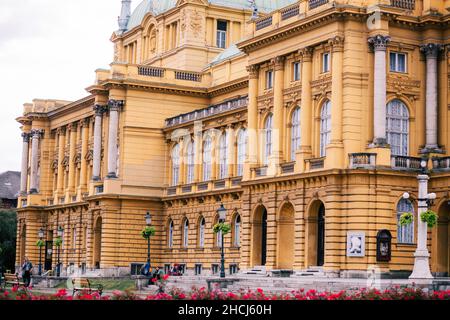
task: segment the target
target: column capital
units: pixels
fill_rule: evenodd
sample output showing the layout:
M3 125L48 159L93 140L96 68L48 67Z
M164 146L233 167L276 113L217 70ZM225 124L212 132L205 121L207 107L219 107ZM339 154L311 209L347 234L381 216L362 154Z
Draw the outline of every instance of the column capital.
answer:
M331 46L332 50L332 52L342 52L344 48L344 42L345 38L342 36L334 36L328 40L328 44Z
M81 128L85 127L89 127L90 121L91 121L90 118L85 118L81 120L80 120L78 124L80 127Z
M314 51L314 47L308 46L310 47L306 47L299 50L298 52L301 56L302 60L302 62L312 62L312 59Z
M277 56L271 60L271 64L273 64L274 68L275 71L284 70L284 64L286 59L285 56Z
M367 38L370 45L372 45L375 51L386 51L387 45L391 40L391 38L390 36L380 35L376 35L372 37Z
M56 130L57 134L61 135L65 135L66 131L66 127L64 126L60 127L59 126Z
M247 70L249 73L249 78L252 79L258 79L259 77L259 72L260 66L255 64L256 65L251 65L247 66Z
M121 110L124 105L124 101L122 100L114 100L112 99L108 101L108 105L109 111L121 111Z
M23 139L23 142L29 142L30 138L30 133L23 132L21 135Z
M107 107L108 106L104 105L96 104L93 108L94 111L96 116L102 116L102 114L106 111Z
M420 46L420 50L423 54L424 53L427 58L436 59L438 58L439 54L443 49L442 45L441 44L429 43L428 44L422 45Z
M77 129L78 123L76 122L74 122L67 125L68 130L73 131Z
M42 138L40 137L44 134L44 130L42 129L32 129L30 132L31 137L34 138Z

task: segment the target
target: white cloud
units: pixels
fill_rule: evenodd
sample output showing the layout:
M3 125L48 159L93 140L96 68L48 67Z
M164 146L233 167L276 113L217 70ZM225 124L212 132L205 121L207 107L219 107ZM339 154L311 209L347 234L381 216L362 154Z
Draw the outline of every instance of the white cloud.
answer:
M113 58L113 47L109 40L113 31L117 29L117 17L120 13L121 0L0 0L0 7L0 131L0 144L3 155L0 159L0 172L20 169L21 150L20 125L14 120L21 114L23 103L30 102L35 98L52 98L68 100L76 100L89 94L83 89L93 83L95 76L95 69L108 67ZM137 5L139 1L133 0L133 6Z

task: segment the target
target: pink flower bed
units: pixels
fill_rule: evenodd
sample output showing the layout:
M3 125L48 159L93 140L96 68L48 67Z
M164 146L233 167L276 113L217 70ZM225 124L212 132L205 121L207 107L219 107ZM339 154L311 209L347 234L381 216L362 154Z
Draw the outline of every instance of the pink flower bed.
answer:
M300 290L282 294L266 294L261 288L254 291L248 291L242 290L236 293L214 290L210 292L205 288L194 288L189 293L178 289L173 289L165 293L160 293L143 297L131 292L114 291L111 295L106 295L100 296L96 293L83 292L73 297L67 290L63 289L54 294L48 295L42 295L34 294L31 289L26 290L15 287L10 290L6 290L0 289L0 300L261 300L358 300L450 300L450 290L444 291L434 291L426 292L419 288L405 288L395 287L391 289L382 291L375 289L362 289L358 291L323 292L319 292L315 290Z

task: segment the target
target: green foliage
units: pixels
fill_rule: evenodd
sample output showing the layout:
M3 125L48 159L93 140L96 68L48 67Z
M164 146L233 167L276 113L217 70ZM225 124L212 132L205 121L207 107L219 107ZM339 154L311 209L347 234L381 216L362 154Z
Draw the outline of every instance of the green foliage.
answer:
M405 226L410 225L413 221L413 214L411 213L404 213L404 214L400 216L400 218L399 222L400 226Z
M16 241L17 225L17 216L15 211L9 210L0 210L0 268L3 268L3 270L14 270L15 264Z
M45 246L45 242L43 240L39 240L36 242L36 246L39 248L44 247Z
M427 210L427 211L422 213L421 216L421 221L427 223L428 228L432 228L436 225L438 220L438 216L435 212L431 210Z
M221 231L223 235L224 235L228 234L231 230L231 226L229 224L223 223L222 222L215 225L214 224L213 230L216 234L220 232Z
M59 237L57 237L54 242L54 244L56 247L60 247L62 244L62 239Z
M155 227L151 226L147 226L142 230L141 234L144 239L149 239L150 237L155 235L156 231Z

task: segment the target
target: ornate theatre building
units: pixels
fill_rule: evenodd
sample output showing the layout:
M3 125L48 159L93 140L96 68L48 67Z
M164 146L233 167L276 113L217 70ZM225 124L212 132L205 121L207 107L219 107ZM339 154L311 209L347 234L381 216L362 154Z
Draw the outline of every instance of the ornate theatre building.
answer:
M399 217L406 212L417 212L417 178L422 157L428 157L429 191L438 194L431 208L439 214L438 226L428 231L428 246L432 272L439 275L449 274L450 226L450 0L253 0L144 0L131 12L131 0L123 0L118 31L113 33L114 57L109 70L96 70L96 82L87 89L88 95L77 101L36 100L24 106L23 115L17 119L23 131L23 155L18 217L17 264L27 255L36 266L39 261L38 230L44 230L43 264L46 271L53 269L60 260L63 274L96 272L103 275L129 274L135 265L147 261L147 243L140 233L146 225L145 216L149 211L156 234L151 239L151 264L163 267L182 264L188 274L215 274L219 269L221 245L225 248L227 274L236 272L285 270L302 271L316 266L326 275L359 276L372 266L387 274L411 274L416 246L417 221L407 227L399 225ZM232 228L223 241L213 231L221 203L227 211L226 221ZM62 232L62 246L55 247L58 231ZM348 241L350 234L359 234L358 243ZM383 237L388 252L378 252ZM412 195L410 199L401 198L406 191Z

